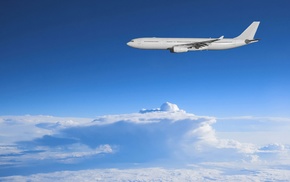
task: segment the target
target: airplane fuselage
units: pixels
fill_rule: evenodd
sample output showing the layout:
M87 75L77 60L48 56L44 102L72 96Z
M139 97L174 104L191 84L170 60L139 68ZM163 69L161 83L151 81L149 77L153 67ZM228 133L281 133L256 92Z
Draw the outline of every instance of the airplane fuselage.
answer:
M215 40L216 39L208 38L136 38L138 39L134 39L126 44L134 48L143 49L153 49L166 50L170 50L175 46L180 46L185 44L189 44L211 40ZM198 48L192 47L188 48L189 51L200 50L218 50L229 49L238 47L248 44L244 41L246 40L226 39L222 39L215 42L213 42L207 46Z

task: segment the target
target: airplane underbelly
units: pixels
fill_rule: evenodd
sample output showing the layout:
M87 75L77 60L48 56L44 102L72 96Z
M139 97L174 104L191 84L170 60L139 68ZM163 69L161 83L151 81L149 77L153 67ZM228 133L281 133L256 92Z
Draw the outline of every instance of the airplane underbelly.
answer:
M243 41L238 41L234 40L231 42L221 42L213 43L208 46L208 50L219 50L230 49L242 46L246 45L245 44L245 42Z
M212 43L212 44L208 46L208 50L218 50L229 49L237 47L235 43Z

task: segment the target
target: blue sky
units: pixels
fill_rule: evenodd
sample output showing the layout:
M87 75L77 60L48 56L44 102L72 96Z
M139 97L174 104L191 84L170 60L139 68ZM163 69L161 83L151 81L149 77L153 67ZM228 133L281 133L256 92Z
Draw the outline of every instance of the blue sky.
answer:
M154 1L148 0L96 1L13 0L0 2L0 181L25 181L92 181L98 179L102 181L125 181L138 179L144 181L181 181L185 179L193 181L205 181L213 179L220 181L245 181L250 179L256 181L289 180L290 152L290 89L289 34L290 26L289 1L224 1L190 0L175 1L167 0ZM131 48L125 44L132 39L140 37L217 37L224 35L227 39L237 36L254 21L262 21L255 37L263 39L260 42L236 49L221 51L207 51L173 54L167 51L141 50Z
M113 114L134 112L144 107L151 108L166 101L170 101L191 112L202 115L225 116L249 115L264 116L289 116L290 105L289 62L289 12L290 2L283 0L274 2L268 1L243 1L239 2L226 0L222 1L133 1L129 0L121 1L18 1L0 1L0 84L0 115L22 115L27 114L40 115L91 117L103 114ZM148 51L133 49L127 46L126 42L133 38L148 36L167 37L218 37L222 35L230 38L238 35L254 20L262 21L255 37L263 39L258 43L228 51L214 51L192 52L184 54L172 54L167 51Z
M289 179L290 153L290 94L289 73L290 2L286 0L275 1L185 0L180 1L164 0L81 1L33 0L1 0L0 6L0 181L103 181L127 181L131 180L150 181L181 181L185 180L198 181L208 181L212 179L219 181L285 181ZM228 38L237 36L254 21L262 21L255 37L263 39L260 42L236 49L221 51L207 51L173 54L167 51L141 50L131 48L125 44L132 39L141 37L219 37L223 35ZM167 101L165 105L175 109L163 110L159 105ZM138 113L141 108L149 109Z

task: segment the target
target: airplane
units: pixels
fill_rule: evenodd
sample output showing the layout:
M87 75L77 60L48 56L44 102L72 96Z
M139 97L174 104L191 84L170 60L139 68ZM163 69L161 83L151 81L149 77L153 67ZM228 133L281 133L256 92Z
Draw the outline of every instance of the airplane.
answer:
M181 53L190 51L213 50L223 50L230 49L246 45L257 42L261 39L255 39L254 37L260 23L259 21L254 21L251 25L246 28L240 35L234 38L224 38L224 36L217 38L155 38L157 37L149 38L139 38L133 39L126 44L131 47L140 49L159 50L168 50L172 53Z

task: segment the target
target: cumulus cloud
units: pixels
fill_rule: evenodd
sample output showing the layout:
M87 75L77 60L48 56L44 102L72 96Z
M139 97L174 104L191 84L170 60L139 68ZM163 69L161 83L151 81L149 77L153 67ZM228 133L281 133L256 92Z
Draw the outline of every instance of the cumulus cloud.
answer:
M272 159L277 161L280 165L282 160L287 161L282 164L284 164L290 161L285 160L289 155L289 146L281 144L268 144L263 146L259 146L249 140L248 142L243 142L230 138L219 137L218 122L215 117L202 116L198 116L179 109L177 105L167 102L156 109L143 109L138 113L100 116L93 119L87 118L61 118L49 116L6 116L0 117L1 142L0 149L0 176L22 174L28 175L38 172L47 172L61 170L77 170L91 168L95 167L104 168L131 166L139 167L150 166L187 166L192 164L199 165L206 163L227 163L236 162L256 164L268 162L273 163Z
M179 109L179 107L175 104L173 104L169 102L167 102L163 103L160 107L161 108L149 109L141 109L140 112L141 113L158 112L176 112L180 111L183 112L183 111Z

